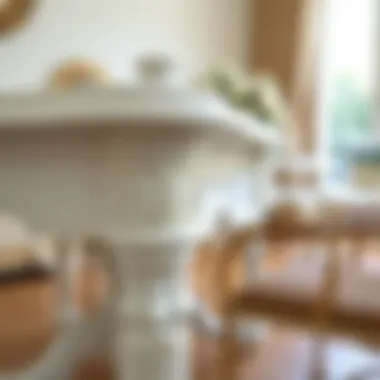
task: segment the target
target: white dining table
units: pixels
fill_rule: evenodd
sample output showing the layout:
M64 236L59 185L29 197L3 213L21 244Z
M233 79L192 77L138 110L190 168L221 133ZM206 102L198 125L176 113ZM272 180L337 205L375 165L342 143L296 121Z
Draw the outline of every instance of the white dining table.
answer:
M77 341L88 341L101 322L103 326L112 325L113 330L120 328L120 322L128 312L144 313L152 306L152 297L138 310L130 302L133 297L128 287L129 279L135 276L143 284L153 280L148 268L155 267L162 278L169 279L176 284L179 294L184 285L181 274L188 252L220 213L227 213L237 219L249 219L268 193L268 169L280 152L281 142L276 130L230 107L215 95L190 87L150 85L146 84L111 87L107 89L80 89L61 93L46 91L0 95L0 209L21 216L37 230L72 241L84 236L98 236L106 239L114 261L110 264L117 268L118 284L117 295L112 306L118 322L111 321L107 313L92 321L76 320L62 335L30 373L0 375L0 379L32 378L37 380L65 378L62 357L70 346L66 367L75 362L75 358L86 345ZM245 193L237 198L236 191L222 191L238 186L245 177ZM71 305L62 299L59 315L72 315ZM223 196L213 205L206 199L219 190ZM133 269L133 256L142 258L140 269ZM70 286L70 271L66 271L62 284ZM233 214L235 210L245 208L242 202L246 203L246 211ZM129 359L116 354L118 363ZM126 379L120 368L119 379Z

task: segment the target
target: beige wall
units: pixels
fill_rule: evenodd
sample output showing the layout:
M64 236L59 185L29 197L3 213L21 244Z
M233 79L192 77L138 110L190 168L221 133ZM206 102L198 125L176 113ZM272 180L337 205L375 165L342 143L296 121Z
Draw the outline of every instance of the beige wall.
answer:
M19 32L7 39L0 39L0 90L16 86L38 86L45 76L52 64L71 55L86 55L104 63L116 79L124 79L130 72L129 66L132 58L142 50L155 48L167 50L175 55L193 71L215 62L223 62L229 65L241 65L246 62L248 41L251 37L247 31L251 15L247 10L251 0L66 0L40 0L32 22Z

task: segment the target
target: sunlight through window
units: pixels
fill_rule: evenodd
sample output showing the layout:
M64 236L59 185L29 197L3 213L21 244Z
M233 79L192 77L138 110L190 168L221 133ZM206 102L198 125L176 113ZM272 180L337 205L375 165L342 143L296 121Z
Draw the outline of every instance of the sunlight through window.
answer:
M374 108L377 78L376 65L376 21L377 0L330 0L327 21L327 30L325 44L326 49L324 102L326 109L327 147L330 157L330 181L338 183L347 182L349 169L346 154L351 147L366 142L374 136L375 117Z

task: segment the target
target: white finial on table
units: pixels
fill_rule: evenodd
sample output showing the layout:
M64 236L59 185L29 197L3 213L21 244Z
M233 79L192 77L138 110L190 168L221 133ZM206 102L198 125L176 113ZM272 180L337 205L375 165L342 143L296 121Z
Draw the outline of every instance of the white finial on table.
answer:
M137 70L139 78L145 82L154 84L166 82L172 75L175 64L167 55L156 53L158 54L150 54L142 56L137 60Z

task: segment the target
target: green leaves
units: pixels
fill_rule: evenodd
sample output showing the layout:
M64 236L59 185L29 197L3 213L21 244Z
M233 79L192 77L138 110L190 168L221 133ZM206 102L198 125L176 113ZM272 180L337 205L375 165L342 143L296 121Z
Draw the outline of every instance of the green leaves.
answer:
M209 73L208 78L208 82L211 88L221 95L227 99L232 99L236 90L236 84L232 77L228 72L220 70L214 70Z
M258 118L264 122L269 123L274 122L276 118L274 109L272 109L266 100L261 89L253 86L252 88L248 88L240 93L237 100L237 104L240 108Z
M211 70L207 76L207 86L221 96L233 106L245 112L262 121L266 124L275 124L281 120L284 110L284 104L278 90L277 83L269 76L259 74L251 76L235 75L225 70Z

